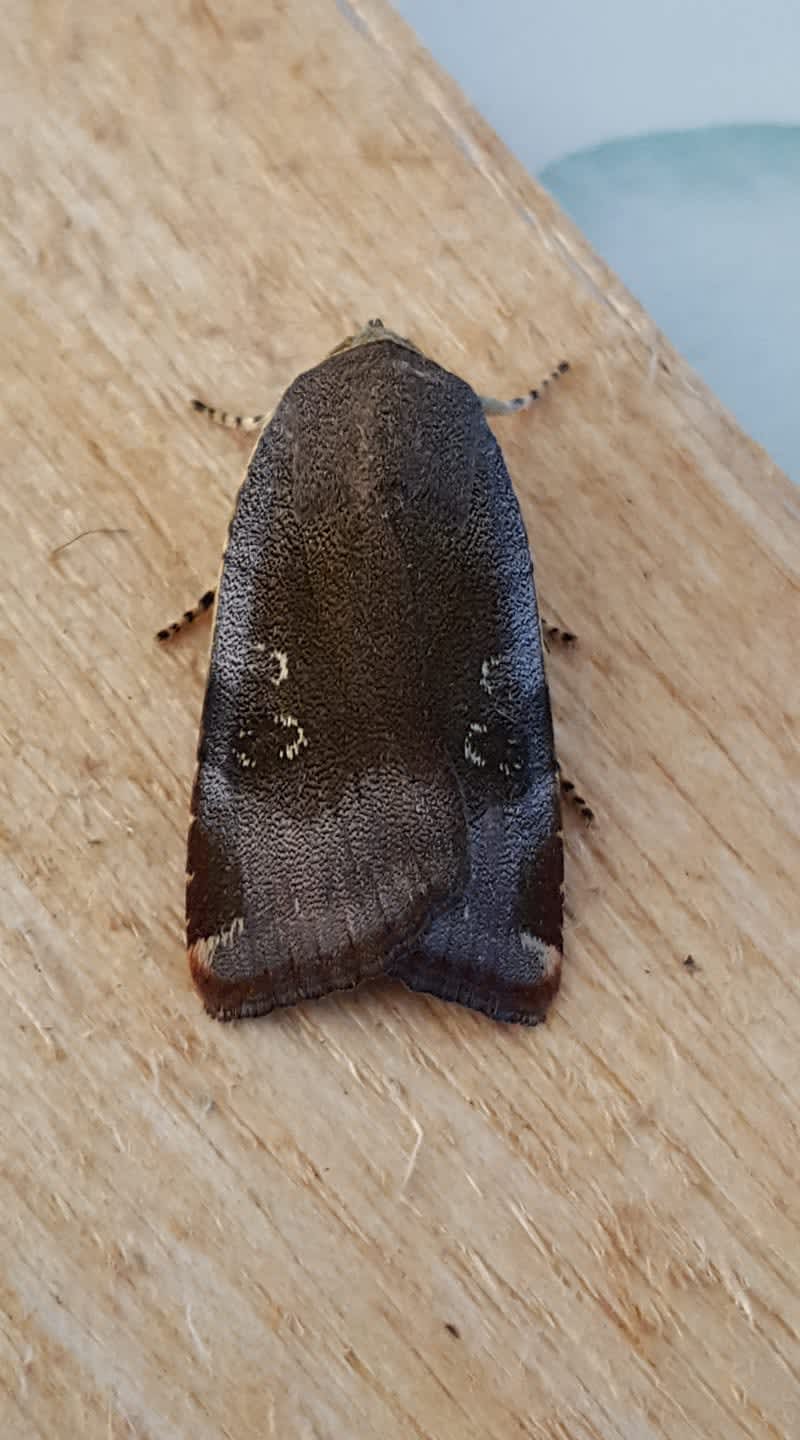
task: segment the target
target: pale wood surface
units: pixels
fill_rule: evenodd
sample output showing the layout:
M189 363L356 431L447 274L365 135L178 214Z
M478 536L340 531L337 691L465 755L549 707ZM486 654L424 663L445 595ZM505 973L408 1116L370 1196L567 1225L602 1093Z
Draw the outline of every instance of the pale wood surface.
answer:
M797 580L800 497L681 363L634 302L377 0L120 6L13 0L2 7L2 669L2 993L0 1433L5 1437L334 1440L631 1440L800 1436L798 1073L800 909ZM372 313L415 337L480 388L513 395L566 355L574 371L536 412L497 423L530 527L545 611L580 632L580 654L550 657L561 756L599 812L593 833L568 823L569 939L563 991L546 1028L511 1029L388 986L233 1028L204 1018L182 954L183 841L208 638L197 632L166 654L151 635L212 583L247 443L205 424L187 408L193 393L236 409L268 408L295 374Z

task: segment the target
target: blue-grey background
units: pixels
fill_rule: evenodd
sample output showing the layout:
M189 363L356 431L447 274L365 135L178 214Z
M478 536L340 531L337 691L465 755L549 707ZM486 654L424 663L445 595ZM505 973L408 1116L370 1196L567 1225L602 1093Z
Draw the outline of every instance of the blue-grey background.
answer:
M800 429L795 391L800 297L800 0L613 0L542 4L519 0L394 0L398 9L518 157L547 186L670 338L750 432L800 482Z

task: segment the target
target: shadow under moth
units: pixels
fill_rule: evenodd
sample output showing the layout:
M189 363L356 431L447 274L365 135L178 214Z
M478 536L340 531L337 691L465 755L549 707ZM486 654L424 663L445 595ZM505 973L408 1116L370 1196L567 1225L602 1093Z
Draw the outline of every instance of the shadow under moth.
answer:
M524 409L539 392L506 403L487 399L375 320L290 385L268 424L210 412L225 425L261 429L233 514L221 576L191 807L186 890L187 944L192 975L209 1013L220 1019L254 1016L383 975L503 1021L540 1022L559 986L562 958L563 863L560 790L532 564L521 513L503 457L485 416ZM214 601L208 591L198 609L159 635L163 640Z

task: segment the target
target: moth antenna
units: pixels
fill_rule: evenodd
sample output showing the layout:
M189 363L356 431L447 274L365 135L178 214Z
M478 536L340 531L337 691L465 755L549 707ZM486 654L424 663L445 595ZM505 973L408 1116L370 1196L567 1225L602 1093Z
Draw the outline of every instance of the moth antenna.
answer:
M552 381L557 380L569 371L570 367L568 361L563 361L546 376L537 387L530 390L527 395L504 401L484 396L480 397L482 407L485 414L492 415L502 415L514 413L529 408L533 403L542 399L547 388Z
M191 403L194 410L207 416L210 421L226 428L250 432L257 430L262 426L266 417L262 414L246 416L231 413L209 405L198 399L193 399Z

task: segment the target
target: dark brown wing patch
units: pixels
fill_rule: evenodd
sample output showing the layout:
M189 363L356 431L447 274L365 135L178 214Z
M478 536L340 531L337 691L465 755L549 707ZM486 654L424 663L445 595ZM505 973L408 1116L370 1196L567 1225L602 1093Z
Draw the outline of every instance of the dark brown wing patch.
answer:
M470 827L471 880L463 897L433 920L408 953L394 957L388 969L410 987L477 1009L498 1020L535 1024L542 1020L559 987L562 961L562 892L563 860L561 838L553 831L545 835L541 845L532 847L531 837L557 821L557 795L545 784L516 804L488 809Z
M464 883L465 835L458 794L434 773L420 774L411 783L406 771L354 778L334 810L307 823L275 813L270 825L260 829L261 804L250 795L227 796L221 815L205 803L193 823L189 843L188 930L191 970L209 1011L223 1019L255 1014L350 986L381 972L393 951L409 944L431 914ZM229 826L223 859L205 867L210 837ZM262 844L254 855L249 836L260 832Z

